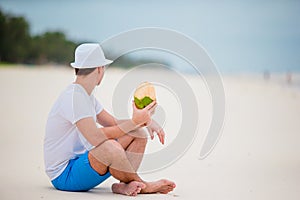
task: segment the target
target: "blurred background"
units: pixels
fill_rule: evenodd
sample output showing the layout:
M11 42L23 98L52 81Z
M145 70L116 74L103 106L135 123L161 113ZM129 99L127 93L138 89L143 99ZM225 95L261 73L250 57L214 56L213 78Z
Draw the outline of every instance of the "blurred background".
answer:
M76 45L83 42L100 42L118 33L140 27L159 27L173 29L187 35L195 40L204 47L215 62L222 73L234 73L253 72L257 73L288 72L300 71L300 1L293 0L271 1L207 1L189 0L185 1L171 0L157 1L141 1L137 0L125 1L113 0L109 1L89 0L84 1L76 0L70 0L60 1L56 0L48 1L29 0L25 1L19 0L0 0L1 17L0 22L0 47L0 59L2 63L46 64L50 63L67 64L73 59L73 51ZM149 59L153 53L141 53L137 55L126 56L132 60L120 65L129 67L139 60ZM169 58L168 64L179 65L185 65Z

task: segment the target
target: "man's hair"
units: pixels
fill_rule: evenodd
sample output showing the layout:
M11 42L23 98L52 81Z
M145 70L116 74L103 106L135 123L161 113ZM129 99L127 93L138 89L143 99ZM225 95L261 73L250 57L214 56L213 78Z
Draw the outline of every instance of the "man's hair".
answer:
M93 72L96 68L87 68L81 69L75 68L75 74L77 75L81 75L85 76L88 75Z

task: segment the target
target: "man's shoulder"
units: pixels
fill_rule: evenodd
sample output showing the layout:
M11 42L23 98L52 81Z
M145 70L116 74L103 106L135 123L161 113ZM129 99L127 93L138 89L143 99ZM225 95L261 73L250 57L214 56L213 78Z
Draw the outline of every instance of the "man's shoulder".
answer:
M71 99L75 97L76 96L85 96L85 94L82 90L81 87L76 84L71 84L67 86L61 93L59 98L60 100L64 99L68 99L68 101L71 97Z
M72 103L74 98L74 94L75 88L73 84L70 84L61 92L55 103L53 107L60 110L69 109L68 107L72 106Z
M65 99L69 99L72 95L73 91L72 85L70 85L66 87L60 94L57 100L59 102L60 102Z

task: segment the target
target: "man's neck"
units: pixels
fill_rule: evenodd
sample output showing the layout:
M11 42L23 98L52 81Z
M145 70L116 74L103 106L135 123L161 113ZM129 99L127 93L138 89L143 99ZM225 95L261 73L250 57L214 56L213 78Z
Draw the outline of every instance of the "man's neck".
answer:
M91 84L89 80L78 77L77 77L74 83L79 84L84 88L88 95L91 95L92 91L94 90L95 86Z

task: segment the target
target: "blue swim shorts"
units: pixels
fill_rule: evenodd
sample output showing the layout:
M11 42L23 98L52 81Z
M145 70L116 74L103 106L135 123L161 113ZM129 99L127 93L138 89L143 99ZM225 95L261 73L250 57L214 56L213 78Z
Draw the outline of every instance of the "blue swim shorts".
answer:
M68 191L87 191L93 188L101 183L111 176L111 175L108 170L107 174L102 175L98 174L90 165L88 158L88 150L87 152L79 156L74 159L70 160L65 170L63 171L61 175L60 175L52 181L52 183L55 188L59 190Z

